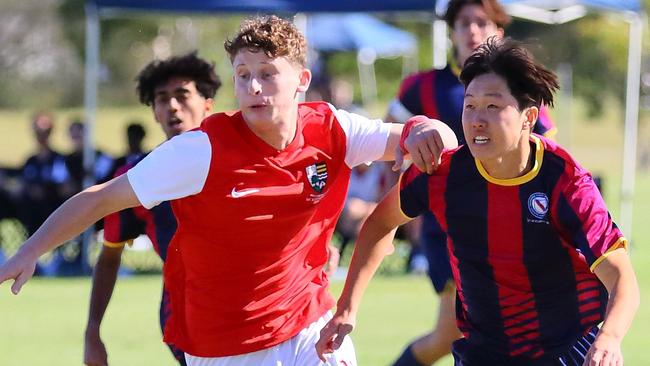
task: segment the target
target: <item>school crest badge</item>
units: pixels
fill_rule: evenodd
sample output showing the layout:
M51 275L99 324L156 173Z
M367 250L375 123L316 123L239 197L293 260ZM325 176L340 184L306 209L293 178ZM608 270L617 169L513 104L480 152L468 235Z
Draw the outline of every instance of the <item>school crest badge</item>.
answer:
M530 195L528 200L528 204L529 212L536 218L542 220L545 218L549 208L549 200L545 193L538 192Z
M306 167L307 179L311 186L316 192L321 193L325 187L328 176L327 167L325 162L320 162Z

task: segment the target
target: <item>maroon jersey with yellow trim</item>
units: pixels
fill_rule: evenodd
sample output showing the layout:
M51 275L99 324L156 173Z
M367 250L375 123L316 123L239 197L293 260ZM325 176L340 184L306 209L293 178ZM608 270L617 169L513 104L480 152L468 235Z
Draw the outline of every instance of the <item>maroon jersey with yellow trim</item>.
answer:
M491 178L480 163L473 158L466 145L444 154L440 168L431 176L420 172L413 167L404 174L401 181L400 198L402 211L411 218L428 211L433 213L446 234L453 275L458 291L457 319L459 327L469 343L504 355L534 358L567 352L576 340L602 321L607 305L606 289L591 270L612 250L626 245L626 241L612 220L590 174L577 164L567 152L551 141L532 135L531 146L535 158L534 168L522 177L506 180Z

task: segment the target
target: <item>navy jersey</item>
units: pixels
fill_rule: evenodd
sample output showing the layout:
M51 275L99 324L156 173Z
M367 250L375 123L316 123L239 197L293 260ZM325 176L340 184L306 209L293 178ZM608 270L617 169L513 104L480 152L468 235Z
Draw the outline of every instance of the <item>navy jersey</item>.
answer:
M405 78L400 87L397 100L393 101L388 111L401 122L405 122L410 117L414 115L424 115L430 118L438 119L446 123L456 134L459 144L465 143L462 125L462 117L464 94L464 87L458 77L460 71L449 65L441 70L433 70L417 73ZM555 134L556 130L546 108L542 106L538 120L534 127L533 132L549 137Z
M162 202L161 204L150 209L147 209L141 206L113 213L105 218L105 227L104 231L105 245L110 246L121 246L125 242L130 241L145 233L153 243L154 249L164 262L166 258L167 248L177 228L177 222L169 202ZM144 156L138 160L117 170L116 176L123 174L138 163Z
M567 152L549 140L532 135L530 144L535 157L534 168L522 177L501 180L490 177L478 160L473 158L466 145L443 154L441 167L431 176L412 167L402 176L400 184L400 202L402 210L408 217L415 217L427 211L432 212L447 235L447 247L458 292L457 318L459 327L469 344L508 356L534 358L564 353L580 338L603 320L607 302L607 291L592 271L612 250L626 246L627 242L612 220L590 174L577 164Z

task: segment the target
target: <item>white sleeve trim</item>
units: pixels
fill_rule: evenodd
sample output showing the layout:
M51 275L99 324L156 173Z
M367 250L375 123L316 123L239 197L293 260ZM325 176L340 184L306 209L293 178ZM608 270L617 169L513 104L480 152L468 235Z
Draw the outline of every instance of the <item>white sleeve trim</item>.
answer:
M338 110L330 105L335 114L337 121L344 131L347 138L345 163L348 167L352 167L379 159L384 155L391 128L391 124L385 123L378 119L369 119L363 116L342 110Z
M212 151L210 141L206 133L202 131L190 131L175 137L162 144L151 152L148 156L127 172L127 176L130 184L142 206L149 209L163 202L189 196L201 192L207 179L210 166Z
M404 123L410 118L414 116L398 99L393 99L389 105L389 114L395 118L399 123Z

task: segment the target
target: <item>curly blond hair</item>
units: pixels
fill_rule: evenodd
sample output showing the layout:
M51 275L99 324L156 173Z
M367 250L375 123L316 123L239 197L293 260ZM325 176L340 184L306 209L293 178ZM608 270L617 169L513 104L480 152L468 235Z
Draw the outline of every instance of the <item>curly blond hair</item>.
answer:
M224 42L224 47L232 62L239 51L245 49L255 52L261 51L271 58L284 57L293 63L305 67L306 65L307 43L305 38L295 26L291 22L274 15L269 16L258 16L244 20L241 25L239 31L232 40L228 39Z

